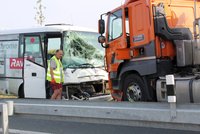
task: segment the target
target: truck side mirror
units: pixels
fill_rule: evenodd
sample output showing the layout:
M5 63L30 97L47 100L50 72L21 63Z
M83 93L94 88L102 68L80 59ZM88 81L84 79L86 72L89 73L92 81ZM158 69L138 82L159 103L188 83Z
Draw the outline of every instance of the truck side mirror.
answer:
M105 21L102 19L101 18L98 22L98 30L100 34L104 34L105 32Z
M105 36L102 36L102 35L98 37L98 42L102 44L105 43L105 39L106 41Z
M107 41L106 40L105 36L101 35L98 37L98 42L102 44L100 45L104 48L108 48L110 46L107 44L103 44Z

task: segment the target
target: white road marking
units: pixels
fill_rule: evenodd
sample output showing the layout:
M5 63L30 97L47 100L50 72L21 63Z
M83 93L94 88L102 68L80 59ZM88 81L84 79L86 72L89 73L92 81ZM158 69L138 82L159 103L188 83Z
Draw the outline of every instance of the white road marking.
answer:
M41 132L31 131L19 130L13 129L9 129L9 133L12 134L53 134L51 133L47 133ZM2 128L0 128L0 133L2 133Z

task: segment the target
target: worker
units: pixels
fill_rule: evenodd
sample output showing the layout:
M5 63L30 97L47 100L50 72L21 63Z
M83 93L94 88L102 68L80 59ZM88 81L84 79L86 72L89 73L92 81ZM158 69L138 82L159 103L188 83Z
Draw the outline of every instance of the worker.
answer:
M49 64L48 65L47 75L47 79L50 83L51 88L53 91L53 95L52 93L51 99L53 99L60 100L62 96L62 84L64 81L64 74L63 67L61 61L60 61L63 55L63 51L59 49L57 49L55 54L50 60Z

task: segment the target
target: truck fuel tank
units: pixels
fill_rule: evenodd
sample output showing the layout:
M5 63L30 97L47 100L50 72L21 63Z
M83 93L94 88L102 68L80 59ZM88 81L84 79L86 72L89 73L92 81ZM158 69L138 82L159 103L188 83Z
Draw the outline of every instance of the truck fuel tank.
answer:
M174 43L176 47L176 56L177 66L179 67L183 67L193 65L200 65L200 42L196 40L174 40Z
M175 90L177 101L177 103L200 103L200 79L196 76L189 76L185 77L175 77ZM159 78L161 79L157 80L156 87L157 101L160 102L167 102L167 93L166 82L165 77L161 77Z

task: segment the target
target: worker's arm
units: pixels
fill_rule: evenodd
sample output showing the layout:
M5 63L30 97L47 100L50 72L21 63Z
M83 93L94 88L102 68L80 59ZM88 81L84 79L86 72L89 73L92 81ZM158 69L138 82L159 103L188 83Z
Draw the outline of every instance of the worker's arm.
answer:
M52 80L54 79L53 69L54 68L50 67L50 72Z
M53 60L51 60L50 63L50 73L52 80L52 82L55 82L53 70L57 69L56 68L56 62Z

